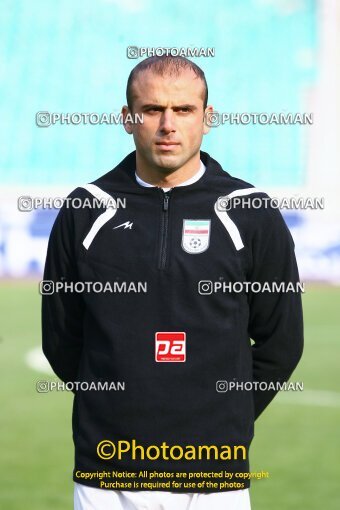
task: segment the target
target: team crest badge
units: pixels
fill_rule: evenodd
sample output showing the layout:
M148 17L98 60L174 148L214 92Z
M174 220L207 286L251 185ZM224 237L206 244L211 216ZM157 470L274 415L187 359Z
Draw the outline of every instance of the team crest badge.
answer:
M183 222L182 245L183 250L189 253L194 254L198 254L203 252L208 249L210 240L210 220L196 220L184 219Z

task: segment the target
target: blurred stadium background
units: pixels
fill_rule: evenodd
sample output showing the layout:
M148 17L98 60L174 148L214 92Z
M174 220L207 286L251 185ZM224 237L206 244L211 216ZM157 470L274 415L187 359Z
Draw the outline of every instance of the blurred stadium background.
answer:
M64 197L77 186L90 181L114 167L133 148L133 142L120 125L58 125L42 128L35 125L35 112L118 112L124 103L127 75L139 60L127 58L127 47L215 47L215 57L193 59L206 73L209 89L209 101L219 112L314 112L314 125L226 125L215 128L204 139L203 147L232 174L249 181L275 197L324 197L325 209L282 211L294 238L301 277L305 284L306 347L304 357L292 380L304 382L305 392L281 394L258 422L252 455L252 469L269 471L270 479L253 482L252 499L254 510L318 509L322 504L329 510L339 508L339 446L340 391L338 382L340 319L340 212L339 207L340 175L340 69L339 65L340 1L333 0L218 0L211 6L203 0L186 3L175 0L169 4L147 0L81 0L55 2L43 0L3 0L0 25L2 45L1 73L0 238L0 300L1 312L0 341L2 384L0 392L1 434L0 503L7 510L23 508L63 510L71 507L72 487L71 395L63 393L38 394L34 385L38 379L56 379L44 364L40 351L40 299L37 281L41 280L48 236L58 210L44 209L23 212L18 210L18 196Z

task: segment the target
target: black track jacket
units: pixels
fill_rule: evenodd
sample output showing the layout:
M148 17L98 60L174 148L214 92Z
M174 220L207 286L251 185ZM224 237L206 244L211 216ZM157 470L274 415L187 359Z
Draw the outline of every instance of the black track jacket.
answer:
M145 471L156 473L151 481L161 483L156 489L183 492L208 492L218 490L185 485L178 473L220 473L220 478L211 481L226 482L219 490L233 490L250 486L240 478L231 479L225 474L249 472L248 449L253 436L254 421L274 397L276 390L225 390L231 382L283 382L288 380L301 356L303 343L301 297L299 292L259 292L249 288L239 291L230 287L235 282L297 283L299 279L292 238L279 211L264 204L260 207L232 205L233 197L268 197L251 185L230 175L207 153L201 152L201 159L206 166L205 174L195 183L165 192L157 187L142 187L135 180L136 155L133 151L115 168L89 185L77 188L68 196L84 204L95 197L99 200L111 199L108 205L102 202L96 207L63 206L54 224L49 241L44 279L54 283L109 282L112 291L87 290L80 292L62 290L42 296L43 350L57 376L64 382L123 382L125 390L75 390L72 422L75 451L74 481L100 488L98 473L105 471L104 481L123 480L116 473L135 473L132 482L146 482ZM247 451L246 459L238 451L235 457L218 456L226 445L232 447L243 445ZM103 449L106 459L97 453L98 444L105 440L112 441ZM180 489L161 484L170 480L182 482ZM123 449L132 448L118 456L118 441L125 441ZM92 478L79 478L80 473L94 473ZM133 451L132 442L141 447ZM112 443L117 448L114 457Z

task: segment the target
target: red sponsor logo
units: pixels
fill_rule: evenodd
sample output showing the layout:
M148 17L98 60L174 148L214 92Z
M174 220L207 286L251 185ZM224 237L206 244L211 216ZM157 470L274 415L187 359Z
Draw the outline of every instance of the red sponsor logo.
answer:
M155 358L156 362L186 362L186 332L156 332L155 339Z

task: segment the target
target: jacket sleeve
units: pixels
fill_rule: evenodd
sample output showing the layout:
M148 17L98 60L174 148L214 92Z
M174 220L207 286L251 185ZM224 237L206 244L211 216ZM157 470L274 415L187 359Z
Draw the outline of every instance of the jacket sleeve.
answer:
M60 211L56 219L51 232L48 245L44 274L44 284L42 284L42 345L44 353L56 375L64 382L77 380L77 375L83 340L82 330L83 316L83 304L81 294L60 289L56 291L59 282L68 283L78 281L74 245L74 223L72 210L64 206Z
M253 368L253 381L282 383L288 380L301 358L303 347L303 322L301 296L300 292L280 292L250 292L249 299L250 314L249 319L249 335L254 342L252 346ZM257 230L257 234L253 240L252 253L252 268L251 281L263 283L284 282L285 286L291 281L296 289L299 277L294 250L294 243L290 233L278 209L266 209L265 214L265 220ZM254 396L255 419L261 414L277 393L277 390L261 390L254 388Z

